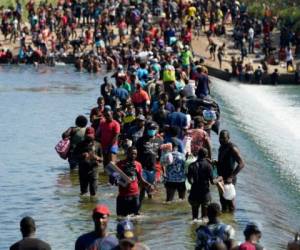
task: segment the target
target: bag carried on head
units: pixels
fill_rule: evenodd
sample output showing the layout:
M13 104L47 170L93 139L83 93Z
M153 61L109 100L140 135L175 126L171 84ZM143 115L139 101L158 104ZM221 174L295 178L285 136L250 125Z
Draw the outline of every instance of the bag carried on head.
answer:
M70 149L70 140L67 138L60 140L55 147L55 149L59 156L63 159L67 159L67 156Z

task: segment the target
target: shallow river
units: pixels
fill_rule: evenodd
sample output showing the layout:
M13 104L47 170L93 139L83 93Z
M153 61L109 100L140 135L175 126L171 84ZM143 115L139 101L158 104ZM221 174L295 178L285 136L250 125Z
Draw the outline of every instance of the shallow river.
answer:
M7 249L12 243L21 238L19 230L19 221L25 214L36 218L38 236L50 243L53 249L73 250L75 240L79 235L92 229L91 210L98 202L106 203L114 213L117 189L108 185L105 175L101 175L98 199L80 198L77 171L70 173L67 163L59 158L53 149L63 131L74 123L75 116L88 113L95 104L102 76L75 72L72 67L38 68L24 66L16 67L0 66L0 140L1 144L0 151L0 249ZM239 176L237 210L234 216L226 215L221 218L232 225L237 229L236 239L242 240L242 230L247 222L254 220L261 225L263 232L262 244L270 250L283 249L287 242L292 236L293 231L300 228L300 165L300 135L297 131L300 127L300 88L296 86L256 86L227 83L213 78L213 95L220 103L222 115L222 126L231 132L232 141L238 145L246 162L246 167ZM196 226L191 223L190 209L187 202L168 205L163 203L164 193L163 188L152 201L146 200L143 206L143 215L135 223L139 238L153 249L194 249L194 231ZM112 232L116 226L116 217L112 215L109 227ZM218 145L217 136L213 134L214 154L216 156Z

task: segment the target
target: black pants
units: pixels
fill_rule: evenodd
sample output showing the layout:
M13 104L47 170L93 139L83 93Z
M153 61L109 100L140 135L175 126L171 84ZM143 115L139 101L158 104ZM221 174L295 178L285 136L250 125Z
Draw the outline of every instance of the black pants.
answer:
M166 196L166 201L172 201L174 199L175 193L177 190L179 198L180 199L184 199L185 197L186 189L185 182L167 182L165 183L167 198Z
M129 196L125 197L119 196L117 198L116 211L118 216L124 216L131 215L131 214L138 215L139 214L140 204L139 195L135 195L137 196Z
M91 169L87 169L83 166L79 166L79 177L81 194L84 194L88 192L88 187L89 189L90 195L95 195L97 191L98 177L98 170L96 167Z

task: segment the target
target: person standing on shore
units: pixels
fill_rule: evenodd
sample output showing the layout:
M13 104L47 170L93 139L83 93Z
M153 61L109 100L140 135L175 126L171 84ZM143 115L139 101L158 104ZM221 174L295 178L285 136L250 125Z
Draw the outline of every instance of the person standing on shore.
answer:
M221 47L220 45L217 52L217 56L219 64L220 70L222 67L222 63L225 52L225 43L223 43Z
M248 52L249 54L253 54L254 52L254 37L255 33L253 28L251 25L248 31Z
M219 137L220 146L218 154L218 161L214 163L218 164L217 165L218 175L222 177L225 184L229 184L231 183L235 185L237 181L237 175L240 171L245 165L238 148L230 140L230 133L226 130L221 130ZM232 212L235 210L235 200L226 200L222 194L220 190L219 192L220 198L220 202L222 206L222 210L225 211L228 209ZM237 162L237 167L236 165Z

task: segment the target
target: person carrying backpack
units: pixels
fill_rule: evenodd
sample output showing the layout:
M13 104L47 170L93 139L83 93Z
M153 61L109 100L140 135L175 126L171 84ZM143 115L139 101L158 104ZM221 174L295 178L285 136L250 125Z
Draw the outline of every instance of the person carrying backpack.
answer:
M196 230L196 245L195 250L211 250L217 244L229 246L234 236L234 229L229 225L220 222L218 218L221 213L221 208L219 204L215 203L211 203L207 209L207 213L209 221L208 221L207 225L200 225Z
M76 118L75 123L75 127L71 127L65 131L62 135L63 140L64 139L69 138L70 142L70 148L67 156L69 164L71 170L76 168L78 165L78 158L76 154L74 152L75 147L76 149L77 144L84 140L85 132L88 121L86 117L82 115L80 115Z

